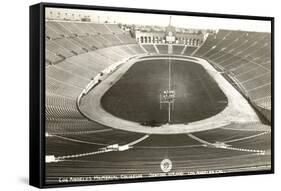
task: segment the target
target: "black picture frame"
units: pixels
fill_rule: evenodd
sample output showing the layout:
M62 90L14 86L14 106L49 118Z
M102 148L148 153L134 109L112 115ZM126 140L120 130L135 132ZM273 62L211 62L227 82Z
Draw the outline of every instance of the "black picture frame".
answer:
M29 11L30 15L30 66L30 100L29 98L30 106L30 129L29 140L30 144L29 163L29 181L30 185L41 188L47 188L73 186L97 185L102 184L113 184L154 181L162 181L182 179L205 178L216 177L237 176L248 175L269 174L274 173L274 17L223 14L177 11L158 10L115 7L110 7L87 5L64 4L54 3L40 3L31 6ZM160 177L116 180L111 180L92 182L76 182L52 184L46 184L45 179L45 97L45 46L45 8L63 8L89 10L115 11L141 13L165 14L202 17L217 18L244 19L250 20L271 21L271 105L272 103L271 112L271 170L252 171L220 173L216 174L191 175L187 176L174 176Z

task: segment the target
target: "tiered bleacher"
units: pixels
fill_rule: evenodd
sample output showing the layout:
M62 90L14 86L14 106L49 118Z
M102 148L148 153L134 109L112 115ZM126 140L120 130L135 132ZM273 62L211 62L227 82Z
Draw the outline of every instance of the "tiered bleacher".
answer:
M121 29L118 25L112 24L98 24L82 22L50 21L46 21L46 97L46 111L47 125L46 129L47 133L57 134L60 131L67 132L68 130L65 124L72 123L74 119L77 120L76 125L76 130L89 130L90 126L93 130L97 129L97 125L85 118L78 110L76 100L86 86L93 78L110 65L132 56L139 54L145 53L143 49L139 46L129 33ZM60 129L56 127L64 126Z
M110 152L92 156L84 156L67 160L62 163L56 163L47 164L52 170L47 172L51 180L58 173L71 176L75 173L76 176L90 176L94 170L95 174L104 175L113 174L111 175L126 174L128 175L137 173L145 175L152 172L157 173L162 172L158 162L168 158L173 161L173 167L171 172L176 172L188 170L189 172L203 170L225 170L239 168L247 168L251 164L256 167L260 165L270 165L270 155L259 155L243 151L205 147L199 142L191 138L186 134L180 135L152 135L143 141L134 145L133 149L120 152ZM54 137L53 144L49 145L48 150L49 154L55 154L56 156L65 155L70 155L91 152L105 146L109 143L113 144L118 143L124 144L137 139L141 136L136 133L121 132L117 130L113 130L105 133L100 133L75 135L65 135L66 139L62 139ZM81 145L82 143L70 141L73 139L88 143L89 146ZM68 168L66 172L62 172L62 168L57 168L58 164L62 167ZM239 148L245 148L245 144L239 145L234 144ZM81 166L81 161L85 166L77 171L77 167ZM248 142L252 145L251 139L246 139L242 142ZM268 149L262 147L259 149ZM124 141L125 138L128 142ZM257 149L255 146L253 149Z
M182 45L173 45L173 54L181 54L184 48L184 46Z
M49 64L55 63L69 57L92 51L97 49L102 48L125 44L136 44L135 40L132 38L128 32L122 30L118 25L108 24L98 24L82 22L74 22L52 21L46 21L46 47L47 51L46 56L46 61Z
M192 54L197 48L198 47L186 46L183 51L183 55L187 55L188 56Z
M271 110L271 34L267 33L253 32L237 31L219 30L215 35L209 35L205 42L195 54L194 56L201 57L208 60L218 68L222 70L237 84L240 89L250 100L256 106L266 110Z
M71 155L96 151L111 144L127 144L140 138L145 135L131 132L125 132L109 128L89 120L80 113L77 107L77 98L90 81L108 67L127 58L146 53L158 53L154 45L148 44L138 45L128 32L123 31L118 25L106 24L97 24L84 22L46 21L46 132L52 141L46 141L46 154L58 156ZM270 163L269 155L255 155L242 151L206 147L186 134L181 135L153 135L126 151L105 153L100 155L96 155L98 159L91 156L85 156L58 163L49 163L46 173L49 179L56 178L57 174L83 176L97 174L138 173L162 172L158 163L165 158L170 158L173 162L173 170L181 171L183 169L194 171L209 169L225 169L252 165L266 165ZM219 68L225 71L243 87L243 91L249 96L251 100L259 106L270 109L271 104L270 89L270 53L268 49L270 45L270 35L265 33L256 33L220 30L216 35L209 36L203 45L195 52L195 56L206 58ZM213 143L218 141L227 142L234 147L252 149L270 149L270 133L263 124L251 124L240 126L236 124L222 128L194 133L194 135L206 141ZM173 45L173 54L191 55L198 48L180 45ZM168 54L167 45L156 45L160 53ZM76 169L83 160L86 168ZM65 172L62 167L67 168ZM259 136L254 136L264 132Z
M158 49L160 54L168 54L168 45L155 45L157 46L157 50Z
M105 68L112 64L120 61L126 57L130 57L134 55L145 53L144 49L149 53L155 53L168 54L168 45L161 45L143 44L141 48L132 37L129 32L123 31L118 25L112 24L99 24L83 22L46 21L46 63L47 93L48 97L47 102L47 112L50 113L49 109L55 110L60 105L58 101L54 105L55 100L61 100L62 103L68 103L63 105L71 108L65 113L72 113L75 109L75 100L89 81ZM189 46L173 45L173 54L191 55L196 49L194 56L202 57L208 60L217 67L223 70L234 82L238 83L238 86L251 101L264 110L271 110L271 56L270 47L271 37L269 33L265 33L238 31L219 30L218 33L209 36L200 48ZM60 112L56 112L56 116L61 116L63 112L60 107ZM76 116L80 116L79 111Z
M142 46L145 48L148 53L157 53L156 49L155 49L154 45L150 44L143 44Z

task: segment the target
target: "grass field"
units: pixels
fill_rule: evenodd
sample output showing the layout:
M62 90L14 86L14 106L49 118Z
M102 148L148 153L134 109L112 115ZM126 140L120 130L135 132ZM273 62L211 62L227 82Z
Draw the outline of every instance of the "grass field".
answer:
M140 61L135 64L123 75L121 79L112 86L104 95L101 100L102 107L108 112L120 118L145 124L152 121L157 124L162 124L167 123L168 115L167 104L160 109L159 98L160 93L167 89L168 89L168 60L160 59L155 60L145 61ZM171 60L171 89L176 91L176 96L175 107L171 114L171 123L187 123L196 121L210 117L222 111L227 106L227 99L214 80L209 75L201 65L189 61Z

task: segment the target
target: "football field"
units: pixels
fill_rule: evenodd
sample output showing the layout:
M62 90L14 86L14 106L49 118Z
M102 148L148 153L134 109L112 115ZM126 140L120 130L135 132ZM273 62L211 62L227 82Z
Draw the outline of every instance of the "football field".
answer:
M170 61L171 67L171 89L175 91L175 101L174 106L171 110L171 123L187 123L204 119L212 116L223 110L227 104L227 99L223 92L220 89L217 84L201 65L189 61L156 59L157 60L146 60L135 63L103 96L101 100L101 104L106 111L120 118L141 123L142 124L155 124L153 125L167 123L168 115L168 104L161 104L160 108L159 96L163 91L168 89L168 82L169 78L168 65Z

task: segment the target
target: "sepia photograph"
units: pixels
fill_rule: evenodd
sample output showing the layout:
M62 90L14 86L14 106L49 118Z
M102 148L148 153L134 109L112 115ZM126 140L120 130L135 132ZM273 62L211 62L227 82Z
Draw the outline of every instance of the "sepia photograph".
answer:
M203 16L149 12L112 10L46 7L44 13L44 71L45 88L44 169L46 185L103 182L119 180L141 180L157 178L193 177L216 175L227 175L233 173L272 172L272 68L272 23L270 19L225 18L221 16Z

